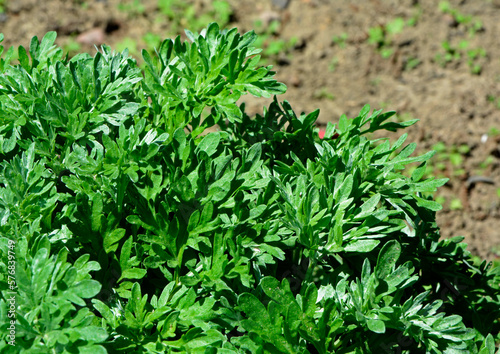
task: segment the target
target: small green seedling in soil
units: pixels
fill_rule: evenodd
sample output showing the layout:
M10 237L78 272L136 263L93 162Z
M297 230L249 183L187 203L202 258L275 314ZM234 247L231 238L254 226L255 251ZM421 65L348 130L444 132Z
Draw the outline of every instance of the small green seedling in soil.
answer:
M438 176L443 176L444 171L448 171L449 174L454 175L463 175L465 171L463 168L464 158L466 156L470 153L470 147L465 144L461 145L458 147L454 146L448 147L442 142L438 142L432 146L432 150L436 151L436 155L430 161L428 166L429 168L426 172L426 176L430 177L435 175L437 171L439 171Z
M487 169L490 166L494 163L496 159L494 156L490 155L488 155L485 159L485 160L480 163L479 166L480 169L483 170Z
M454 210L452 211L458 210L462 210L463 208L463 206L461 200L457 198L455 198L450 201L450 207L449 205L450 210Z
M420 65L421 64L421 60L418 58L414 57L410 57L405 61L404 66L404 67L406 71L410 71L414 69Z
M398 17L384 25L380 25L373 27L368 30L368 42L372 44L376 45L377 49L383 58L387 58L391 56L394 51L394 48L392 48L392 41L394 36L402 32L406 24L405 19Z
M331 72L334 72L336 69L338 65L339 61L338 57L333 57L330 61L328 66L328 70Z
M482 71L482 59L486 57L486 51L482 48L472 48L468 49L469 41L465 40L461 40L457 46L452 46L449 41L443 41L442 46L445 52L444 54L438 53L435 58L436 62L440 64L443 67L451 63L458 63L464 55L467 57L467 63L469 67L470 72L476 75L480 75Z
M438 194L435 198L436 202L441 203L439 204L444 205L446 204L446 200L447 200L445 196L439 195Z
M80 43L78 43L74 37L69 37L66 42L63 46L63 50L68 53L71 57L75 55L81 50L81 46Z
M335 97L334 96L326 87L322 87L314 92L313 97L315 99L321 100L323 99L334 100Z
M485 58L486 56L486 50L482 48L473 48L475 49L471 49L467 50L467 62L472 73L477 75L481 74L482 69L482 65L478 62L481 58Z
M339 34L341 35L336 35L332 37L332 42L340 48L345 48L346 46L347 41L348 37L348 34L344 32L345 33Z
M194 3L182 0L158 0L158 8L161 15L158 18L157 21L164 21L161 14L169 19L169 32L175 35L180 34L183 28L191 28L196 31L200 30L210 22L216 20L223 29L229 22L232 11L231 5L226 0L221 0L207 1L202 11L199 11Z
M494 126L495 127L491 127L488 131L488 136L493 137L495 137L500 135L500 129Z
M500 109L500 97L496 97L493 95L488 95L487 98L487 100L493 104L497 109ZM493 128L491 129L495 129L497 128Z
M414 7L414 12L412 16L406 21L407 26L412 27L416 26L423 12L422 8L421 8L420 4L416 3Z
M468 46L468 41L462 40L457 47L452 46L449 41L443 41L441 45L445 52L444 54L438 53L435 58L438 63L444 68L448 63L455 62L460 60L462 55L462 51Z
M137 16L143 15L145 11L145 7L144 4L142 4L141 0L134 0L132 1L122 2L117 5L119 10L123 12L127 13L130 18L133 18Z
M138 57L140 54L140 50L139 52L137 41L134 39L130 37L125 37L115 44L115 45L118 51L122 51L126 49L128 49L129 52L131 56Z
M162 37L156 33L148 32L142 37L143 41L145 44L145 49L149 51L153 51L159 47L162 41Z
M259 36L256 42L257 46L264 48L261 55L265 59L269 59L274 62L280 55L285 55L298 43L298 37L293 37L288 40L279 38L279 33L281 26L281 22L277 20L272 20L266 27L261 20L256 20L254 24L256 32Z
M473 18L473 16L469 15L465 15L461 13L456 9L452 8L451 4L447 1L441 1L439 4L439 9L443 12L451 15L458 25L462 25L466 28L468 32L470 37L473 37L479 31L483 30L483 25L481 20Z

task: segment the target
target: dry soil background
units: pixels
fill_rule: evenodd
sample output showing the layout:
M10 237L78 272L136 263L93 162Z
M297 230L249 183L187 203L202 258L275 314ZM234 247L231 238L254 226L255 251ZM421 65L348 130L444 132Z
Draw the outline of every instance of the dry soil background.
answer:
M281 40L288 44L281 53L266 60L275 64L278 79L288 85L288 92L279 99L288 99L297 112L320 109L319 123L336 122L342 113L353 118L366 103L374 109L395 110L401 120L417 118L421 121L405 131L409 134L408 142L417 142L420 154L436 146L439 151L433 161L433 174L451 179L437 194L445 208L437 214L443 237L464 235L473 253L492 260L500 256L500 33L500 0L449 0L449 11L443 11L444 5L432 0L359 0L355 1L329 0L270 0L242 1L230 0L232 12L230 27L236 26L243 32L253 29L259 21L262 28L271 23L277 24L266 38L264 45L269 47ZM33 35L41 37L48 31L58 31L58 44L65 45L79 40L83 49L92 51L92 45L104 42L112 46L126 39L142 46L145 33L168 34L172 20L162 19L158 12L157 0L131 0L125 1L103 0L3 0L5 13L0 14L0 30L5 36L4 45L27 45ZM118 9L118 3L143 5L141 12L136 14ZM201 13L210 5L208 0L191 1ZM261 112L263 103L250 100L248 106L251 112ZM376 30L382 36L374 43ZM443 42L449 43L449 50L443 48ZM391 139L396 139L399 134L391 133Z

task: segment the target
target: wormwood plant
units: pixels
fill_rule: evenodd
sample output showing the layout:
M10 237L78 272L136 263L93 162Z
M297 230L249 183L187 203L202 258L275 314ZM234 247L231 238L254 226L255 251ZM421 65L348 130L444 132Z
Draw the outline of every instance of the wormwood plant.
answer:
M189 41L165 39L155 53L141 52L147 67L143 74L126 50L118 54L105 45L94 57L84 53L69 59L53 44L56 36L52 31L40 41L34 36L28 50L18 47L19 64L11 63L12 47L0 61L0 269L0 349L2 353L334 353L380 353L397 351L407 353L494 353L499 327L499 270L486 262L474 265L461 236L441 241L434 213L442 207L428 196L446 180L421 179L432 152L412 157L416 143L405 144L406 134L392 144L386 139L371 141L364 135L382 129L394 131L416 122L386 122L395 112L370 112L368 105L353 119L342 116L337 125L328 125L324 139L319 139L314 123L319 111L297 115L288 102L275 99L260 115L249 117L239 99L246 93L265 98L285 92L285 86L274 79L271 67L259 67L259 50L251 46L257 37L252 31L241 36L236 29L221 32L214 22L200 34L186 31ZM401 173L406 165L420 164L408 178ZM205 129L219 124L220 130L203 136Z

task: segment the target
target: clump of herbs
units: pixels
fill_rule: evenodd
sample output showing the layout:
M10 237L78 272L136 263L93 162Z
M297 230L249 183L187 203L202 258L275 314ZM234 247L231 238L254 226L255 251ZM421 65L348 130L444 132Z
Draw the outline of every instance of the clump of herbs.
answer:
M499 327L499 269L485 262L475 266L461 237L441 240L434 213L442 207L429 196L447 180L422 178L432 152L412 157L416 143L405 144L406 133L393 144L386 139L371 141L365 135L380 129L394 131L417 122L387 122L394 112L371 111L367 105L353 120L342 115L337 125L328 124L324 139L319 139L315 125L319 112L296 114L289 102L275 100L256 117L249 117L239 100L246 93L265 98L283 93L287 87L275 80L270 67L259 67L259 49L254 47L255 32L239 35L236 29L221 32L214 22L199 34L186 31L189 41L165 39L155 53L141 52L147 68L142 72L126 50L118 54L105 45L94 57L84 53L68 59L54 43L56 33L50 32L40 41L34 37L28 50L18 47L19 64L11 64L12 48L0 60L0 284L0 316L5 319L10 305L8 292L15 291L16 335L14 347L7 337L9 323L0 324L0 350L7 353L28 352L274 353L465 352L494 354ZM7 276L11 252L15 254L15 289ZM420 164L408 178L401 174L406 164ZM205 129L218 125L221 130L204 135Z

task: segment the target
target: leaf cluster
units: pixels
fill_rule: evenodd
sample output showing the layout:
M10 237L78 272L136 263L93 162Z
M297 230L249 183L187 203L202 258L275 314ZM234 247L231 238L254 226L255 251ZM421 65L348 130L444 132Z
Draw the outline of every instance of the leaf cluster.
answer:
M55 32L31 41L29 52L19 46L19 64L10 64L11 49L0 63L0 267L0 317L7 318L9 285L7 277L9 245L15 242L16 272L16 347L10 346L2 334L0 349L5 352L262 353L352 353L389 351L493 353L500 323L499 270L484 262L477 268L460 237L441 241L434 214L441 206L429 196L447 180L422 179L431 152L414 157L415 143L405 145L406 133L392 145L388 139L370 140L364 135L382 129L394 131L417 122L387 122L394 112L371 111L367 105L353 120L342 115L337 125L329 124L321 140L314 125L319 112L295 114L289 102L276 99L256 117L249 117L239 99L248 93L261 98L283 93L286 87L274 79L271 67L260 67L253 31L240 36L236 29L222 32L214 22L199 34L186 31L189 40L165 39L154 54L143 50L146 67L144 74L126 51L117 53L105 46L93 57L83 53L69 60L55 44ZM410 178L402 175L403 168L418 163ZM217 124L220 130L203 135L203 131ZM1 334L7 333L8 324L0 325Z

